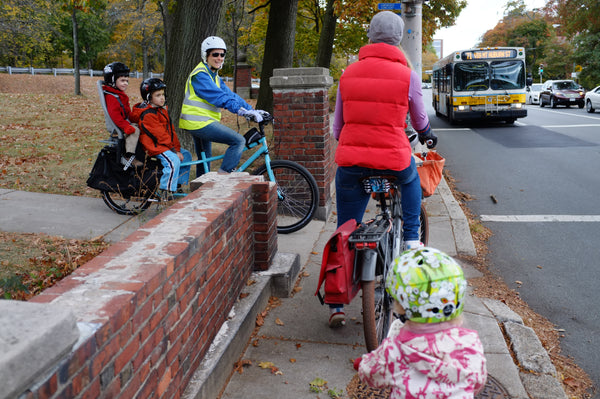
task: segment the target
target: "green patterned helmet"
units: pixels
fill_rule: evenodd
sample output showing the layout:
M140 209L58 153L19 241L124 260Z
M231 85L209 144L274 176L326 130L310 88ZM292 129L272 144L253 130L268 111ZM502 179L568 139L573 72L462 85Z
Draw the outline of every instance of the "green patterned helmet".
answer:
M419 323L434 323L447 321L455 318L463 312L463 301L466 289L466 281L460 265L448 255L434 248L425 247L406 251L393 261L392 266L386 279L386 288L390 295L400 303L405 310L407 319Z

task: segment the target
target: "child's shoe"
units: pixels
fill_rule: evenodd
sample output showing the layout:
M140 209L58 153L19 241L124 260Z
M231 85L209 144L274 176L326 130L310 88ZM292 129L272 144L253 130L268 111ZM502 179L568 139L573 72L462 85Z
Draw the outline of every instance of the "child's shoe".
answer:
M338 328L344 326L346 323L345 318L345 314L343 310L343 307L340 307L336 308L330 308L330 312L329 325L330 328Z
M404 241L404 248L405 252L407 250L419 249L424 247L424 244L421 242L417 240L411 240L407 241Z

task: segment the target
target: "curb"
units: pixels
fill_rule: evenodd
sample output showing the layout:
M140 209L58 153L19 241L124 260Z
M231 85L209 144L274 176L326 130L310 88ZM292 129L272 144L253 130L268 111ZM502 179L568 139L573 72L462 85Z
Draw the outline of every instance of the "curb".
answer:
M550 398L563 399L567 398L554 366L548 354L533 329L524 325L522 318L502 302L486 298L482 298L483 303L502 326L505 332L507 344L512 350L516 359L516 364L520 371L520 377L524 387L531 399L545 399Z

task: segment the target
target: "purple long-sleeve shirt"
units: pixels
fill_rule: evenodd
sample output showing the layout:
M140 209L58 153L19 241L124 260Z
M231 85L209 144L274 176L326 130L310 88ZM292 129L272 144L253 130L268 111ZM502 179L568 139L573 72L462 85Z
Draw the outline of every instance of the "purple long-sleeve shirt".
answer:
M409 98L409 110L411 123L414 129L420 134L425 134L430 130L430 126L428 116L426 112L421 87L421 80L415 71L411 71L410 78L410 83L408 96ZM338 141L344 124L343 111L343 103L341 98L339 86L338 86L336 103L334 116L333 129L334 136Z

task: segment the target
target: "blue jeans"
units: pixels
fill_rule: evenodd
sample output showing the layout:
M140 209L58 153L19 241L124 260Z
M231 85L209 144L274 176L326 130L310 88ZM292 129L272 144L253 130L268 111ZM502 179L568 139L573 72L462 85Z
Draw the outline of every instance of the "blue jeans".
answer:
M346 221L352 219L361 222L371 194L366 194L360 179L373 175L390 175L395 176L400 187L403 221L404 241L420 240L419 233L420 221L419 219L422 193L419 176L413 159L409 167L401 171L371 169L357 166L345 167L338 167L335 180L336 190L338 228Z
M237 166L240 160L245 144L245 140L243 136L232 129L217 122L213 122L201 129L188 131L192 136L194 140L196 152L198 159L201 159L201 153L203 149L207 157L212 157L212 141L229 145L224 155L224 159L220 168L227 172L232 172ZM202 164L197 164L197 176L204 174L204 169ZM210 171L210 163L207 166Z
M189 177L190 166L180 167L181 162L177 154L170 150L157 155L157 157L160 161L162 165L162 174L159 189L166 190L173 192L177 191L178 184L184 185L188 183ZM183 162L191 162L192 157L190 152L182 148L180 151L184 158Z

